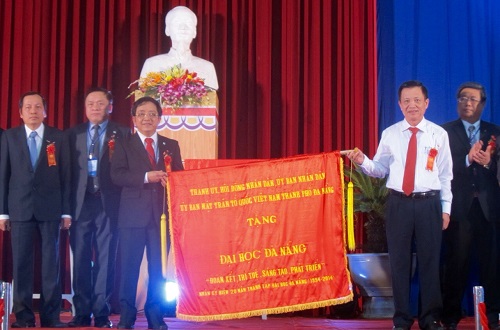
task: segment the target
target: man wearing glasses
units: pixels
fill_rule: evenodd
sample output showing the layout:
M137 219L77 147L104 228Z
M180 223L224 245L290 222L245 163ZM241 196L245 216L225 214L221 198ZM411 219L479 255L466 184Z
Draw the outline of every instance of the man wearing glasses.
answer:
M446 329L457 329L457 325L462 317L461 304L466 287L471 260L477 260L479 271L479 283L484 289L488 320L490 329L500 329L498 322L499 303L495 297L498 293L495 281L496 264L498 260L495 238L495 223L500 216L500 190L496 176L497 164L494 137L500 135L500 127L480 119L486 102L485 88L480 84L473 82L465 82L457 90L457 110L459 119L444 124L443 128L448 132L453 162L453 172L452 189L453 197L449 228L443 233L443 261L442 286L443 310L442 321Z
M132 109L132 120L138 132L124 141L117 141L114 157L111 167L111 176L114 183L122 187L118 224L120 245L120 263L121 281L119 291L121 315L117 328L132 329L136 319L137 310L135 306L137 286L143 253L145 246L148 263L148 273L149 277L145 310L149 329L169 329L163 320L163 315L165 311L165 282L162 277L161 262L161 249L160 220L167 197L165 191L167 176L165 162L165 157L170 157L172 171L183 170L179 145L177 141L158 135L156 130L161 118L162 110L160 104L151 97L143 97L134 102ZM165 206L165 212L169 209Z

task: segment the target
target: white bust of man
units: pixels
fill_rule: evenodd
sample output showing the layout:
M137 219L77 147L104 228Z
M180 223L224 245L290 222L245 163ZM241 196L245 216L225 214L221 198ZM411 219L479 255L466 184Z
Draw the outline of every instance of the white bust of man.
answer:
M218 82L215 69L213 63L192 55L190 48L191 42L196 36L197 17L190 9L184 6L177 6L170 10L165 17L165 34L171 38L172 46L170 50L167 54L162 54L148 58L143 65L140 76L144 77L150 72L154 72L163 71L180 64L182 68L187 69L192 72L196 72L198 76L204 79L205 85L216 90L218 89Z

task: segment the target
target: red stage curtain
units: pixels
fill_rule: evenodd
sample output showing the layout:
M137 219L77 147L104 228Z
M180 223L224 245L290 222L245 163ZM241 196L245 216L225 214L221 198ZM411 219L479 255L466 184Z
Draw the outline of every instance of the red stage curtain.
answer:
M164 34L164 16L173 6L186 5L198 16L198 34L192 45L193 54L214 62L219 82L219 158L274 158L358 147L373 156L378 136L377 126L376 0L359 1L331 0L151 0L147 1L135 0L1 0L0 5L0 82L0 126L5 129L20 124L17 103L20 95L27 90L39 90L48 100L48 124L64 129L84 120L83 94L87 88L97 85L111 89L115 97L114 119L128 125L131 100L125 98L129 94L128 85L137 78L146 57L169 51L170 41ZM0 236L0 279L10 280L10 245L4 234Z

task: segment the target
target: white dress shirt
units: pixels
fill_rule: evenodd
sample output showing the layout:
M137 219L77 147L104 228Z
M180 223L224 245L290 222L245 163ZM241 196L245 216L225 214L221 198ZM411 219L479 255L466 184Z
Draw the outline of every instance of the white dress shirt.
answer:
M444 128L424 119L416 127L420 130L417 134L417 156L415 174L415 183L414 192L424 192L432 190L440 190L442 209L444 213L450 213L452 197L451 188L451 181L453 177L452 166L452 160L448 135ZM388 175L387 188L402 192L402 186L409 140L411 136L410 126L407 121L403 120L391 126L384 130L376 153L372 161L366 156L361 166L364 173L372 176L382 178ZM438 151L432 170L426 169L429 153L433 147Z
M158 159L158 134L155 132L150 138L154 139L153 140L153 148L155 151L155 161L159 160ZM137 133L141 140L145 148L146 146L145 140L147 137L138 131L135 133ZM147 173L146 171L144 178L144 183L149 183L148 176L147 178Z

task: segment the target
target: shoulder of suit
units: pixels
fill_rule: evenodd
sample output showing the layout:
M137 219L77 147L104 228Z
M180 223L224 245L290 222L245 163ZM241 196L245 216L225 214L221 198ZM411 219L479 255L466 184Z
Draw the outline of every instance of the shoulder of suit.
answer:
M169 138L162 135L159 135L158 133L158 141L164 141L170 143L178 143L178 141L174 139Z
M74 134L84 131L86 131L87 125L88 127L88 122L83 122L85 123L80 123L75 125L71 127L66 130L65 131L65 132L70 133L76 133Z
M454 127L463 127L463 123L462 123L461 119L455 119L457 120L450 121L443 124L440 126L442 127L446 130L447 130Z
M500 131L500 126L499 126L494 123L481 120L480 125L483 128L490 129L488 130Z
M63 133L64 132L60 129L52 126L45 125L45 127L44 128L46 133L54 134L58 135Z
M428 129L432 130L433 132L437 131L438 132L444 132L445 130L443 126L439 125L434 122L427 120L426 119L425 125L426 125Z
M128 127L113 121L109 121L108 124L108 128L106 129L110 130L119 131L125 134L131 133L130 132L130 128Z

